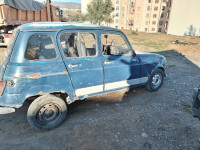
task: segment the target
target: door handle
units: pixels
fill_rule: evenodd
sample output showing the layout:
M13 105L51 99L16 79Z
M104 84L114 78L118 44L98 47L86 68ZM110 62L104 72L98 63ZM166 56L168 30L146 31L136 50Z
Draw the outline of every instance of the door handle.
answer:
M104 64L111 64L113 63L109 61L105 61Z
M68 67L71 68L75 68L80 66L78 64L76 65L69 64Z

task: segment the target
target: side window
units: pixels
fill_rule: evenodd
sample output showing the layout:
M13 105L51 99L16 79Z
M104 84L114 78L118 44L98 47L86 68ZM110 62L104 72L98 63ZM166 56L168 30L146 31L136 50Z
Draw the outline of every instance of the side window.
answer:
M55 51L55 46L50 36L51 35L41 34L36 34L34 35L33 35L29 38L25 55L25 58L28 60L44 60L53 59L57 57L56 50Z
M61 33L60 40L61 47L64 53L65 57L79 57L81 55L79 46L80 46L78 42L78 33L63 33L62 35Z
M60 41L61 47L64 53L65 57L86 57L95 56L96 54L96 38L94 34L92 33L79 33L75 32L77 33L62 33L60 37Z
M81 48L83 53L83 56L95 56L96 54L96 46L97 48L96 42L96 38L94 34L92 33L80 33Z
M131 51L125 40L122 35L118 34L113 34L107 33L109 34L104 33L101 35L102 47L103 55L130 55L131 53Z

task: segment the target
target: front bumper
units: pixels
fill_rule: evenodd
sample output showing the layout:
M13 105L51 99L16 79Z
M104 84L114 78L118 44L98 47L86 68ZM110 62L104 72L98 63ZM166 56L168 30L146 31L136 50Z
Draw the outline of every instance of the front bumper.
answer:
M4 114L8 114L13 113L15 112L15 108L7 107L0 107L0 115Z
M198 117L200 120L200 93L198 88L196 88L194 89L193 100L192 109L192 113L194 117Z

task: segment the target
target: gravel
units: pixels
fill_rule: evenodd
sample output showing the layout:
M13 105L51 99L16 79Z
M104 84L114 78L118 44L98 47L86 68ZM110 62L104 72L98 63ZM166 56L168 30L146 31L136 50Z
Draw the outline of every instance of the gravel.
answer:
M193 118L191 112L191 108L193 88L198 86L200 82L200 68L194 64L189 60L175 51L168 50L163 53L166 57L168 62L167 76L161 89L156 92L149 92L143 87L115 92L95 97L82 101L78 101L70 105L67 119L65 121L62 125L54 130L46 132L42 132L36 131L30 127L26 119L26 114L29 104L27 103L13 114L3 115L0 116L0 149L4 150L9 149L32 150L36 149L49 150L94 149L110 149L119 150L123 149L127 150L134 149L144 150L148 149L159 150L200 150L200 122L197 118Z

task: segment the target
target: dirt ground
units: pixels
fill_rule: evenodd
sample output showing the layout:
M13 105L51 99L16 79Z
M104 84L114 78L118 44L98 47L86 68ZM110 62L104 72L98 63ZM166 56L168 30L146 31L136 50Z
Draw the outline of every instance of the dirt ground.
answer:
M167 76L161 89L156 92L149 92L143 87L128 90L124 90L101 96L94 97L83 101L78 101L70 105L68 115L65 121L60 127L48 132L42 132L36 131L30 127L26 119L26 114L29 104L28 102L21 108L16 111L16 113L0 116L0 150L16 149L25 150L65 150L96 149L133 150L146 150L150 149L155 150L166 150L170 149L175 150L200 150L200 145L199 141L200 135L200 122L197 118L193 118L190 110L192 101L193 88L199 86L200 82L200 39L192 37L181 37L169 35L151 34L139 33L138 35L133 34L129 31L125 31L134 49L138 51L142 51L156 53L164 55L167 59L168 68L166 72ZM175 40L185 41L189 44L176 44L170 43Z

